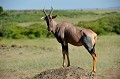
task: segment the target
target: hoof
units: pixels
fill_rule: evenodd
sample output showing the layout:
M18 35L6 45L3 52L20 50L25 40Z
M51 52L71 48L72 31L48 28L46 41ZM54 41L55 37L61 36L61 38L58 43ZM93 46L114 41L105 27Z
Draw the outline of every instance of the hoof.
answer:
M63 65L59 68L65 68L70 67L70 65L64 66Z
M96 74L95 70L94 72L93 70L90 74L89 72L89 76L93 76L93 78Z
M66 67L62 65L60 68L64 68Z
M70 65L67 65L67 67L70 67Z

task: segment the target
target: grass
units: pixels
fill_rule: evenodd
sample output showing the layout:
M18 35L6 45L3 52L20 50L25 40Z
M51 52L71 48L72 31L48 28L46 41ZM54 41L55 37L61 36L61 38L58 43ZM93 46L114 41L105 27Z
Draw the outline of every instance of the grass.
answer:
M71 18L67 17L57 17L56 20L58 23L65 21L67 21L71 23L76 24L80 21L92 21L100 18L102 16L98 16L94 15L93 16L87 15L88 16L83 16Z
M53 39L46 39L41 38L43 39L21 39L17 40L9 39L4 39L0 41L0 44L5 44L7 47L3 49L2 47L0 50L0 79L13 79L30 78L34 76L34 75L39 73L47 69L57 68L61 67L62 61L61 45L53 38ZM108 69L116 67L120 67L120 57L119 55L120 51L119 46L120 48L120 36L99 36L98 39L96 47L97 57L98 55L97 66L97 73L101 73ZM69 44L70 58L71 62L71 66L78 66L85 69L85 70L90 72L92 69L92 58L89 53L88 53L84 47L77 47L70 45ZM12 47L10 46L14 44L18 46L18 47ZM22 47L19 47L20 45Z

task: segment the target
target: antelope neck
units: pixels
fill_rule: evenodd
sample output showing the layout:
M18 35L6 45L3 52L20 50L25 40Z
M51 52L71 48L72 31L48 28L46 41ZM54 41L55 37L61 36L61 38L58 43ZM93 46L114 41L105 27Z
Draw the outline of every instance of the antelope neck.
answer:
M52 33L56 34L55 33L55 31L57 27L57 21L56 23L53 19L52 22Z

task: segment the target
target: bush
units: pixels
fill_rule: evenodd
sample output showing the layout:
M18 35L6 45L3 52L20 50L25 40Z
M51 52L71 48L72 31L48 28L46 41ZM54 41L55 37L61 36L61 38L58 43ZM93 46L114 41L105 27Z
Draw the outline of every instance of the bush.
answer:
M36 38L34 34L30 34L29 33L28 38L33 39L35 39Z
M46 37L48 30L47 32L46 26L39 24L34 24L29 27L26 27L26 29L28 29L25 34L27 34L28 37L31 33L32 34L37 38L42 37Z
M47 29L45 25L38 24L34 24L28 27L24 27L18 26L15 24L11 24L13 25L8 25L1 28L0 29L1 30L3 31L1 33L3 34L0 34L0 37L9 38L17 39L26 38L34 39L37 38L43 38L50 37L48 38L53 37L54 37L52 33L48 33Z
M20 35L22 34L20 34L23 29L22 27L15 25L12 25L8 26L4 26L2 29L3 33L2 31L3 35L2 33L3 37L8 38L20 38Z
M91 29L97 33L99 35L107 34L111 33L112 34L113 33L120 34L120 16L107 16L109 17L104 17L94 21L86 22L80 22L76 25L80 26Z
M54 36L52 33L48 32L46 37L49 38L53 38Z
M18 39L22 38L22 35L18 34L15 34L11 37L14 39Z

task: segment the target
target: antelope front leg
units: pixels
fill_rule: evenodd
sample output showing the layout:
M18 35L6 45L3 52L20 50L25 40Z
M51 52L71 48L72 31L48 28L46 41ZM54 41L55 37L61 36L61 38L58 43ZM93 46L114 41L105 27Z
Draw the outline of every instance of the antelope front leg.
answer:
M63 57L63 62L62 67L65 67L66 63L65 62L65 55L64 51L62 51Z
M63 58L63 62L62 66L65 67L66 65L65 58L67 55L67 67L71 66L70 65L69 55L68 50L68 45L63 45L62 43L62 50Z
M66 52L67 60L67 67L71 66L70 65L69 54L69 52Z

